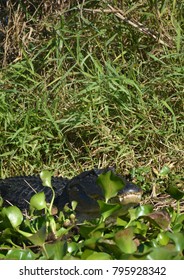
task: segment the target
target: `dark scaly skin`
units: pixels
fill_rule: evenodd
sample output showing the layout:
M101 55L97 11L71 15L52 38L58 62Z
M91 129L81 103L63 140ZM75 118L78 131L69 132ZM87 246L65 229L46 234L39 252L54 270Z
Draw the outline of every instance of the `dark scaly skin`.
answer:
M17 177L13 177L4 179L0 179L0 194L2 197L4 201L4 205L14 205L18 206L21 210L29 209L29 202L32 196L36 193L44 191L46 197L46 201L50 203L52 196L52 192L50 188L48 187L44 187L41 180L39 176L19 176ZM64 178L60 177L52 177L52 185L54 189L56 197L60 197L60 201L61 209L68 201L68 199L66 195L67 194L63 195L66 188L67 182L68 184L69 179Z
M92 169L92 170L83 172L77 176L73 177L72 179L68 179L60 177L52 177L52 185L55 191L55 195L54 206L56 206L58 210L62 210L66 203L70 204L74 200L78 202L77 206L76 211L78 219L82 220L87 219L92 219L99 216L99 207L97 201L99 199L104 199L103 193L101 187L97 185L96 181L99 175L110 170L114 172L114 168L108 168L106 169ZM50 202L52 197L52 193L51 189L42 185L42 182L39 176L23 176L19 177L15 177L4 179L0 179L0 194L4 201L4 205L14 205L18 206L21 210L25 210L29 209L29 202L32 196L37 192L45 191L44 192L46 196L46 201ZM125 178L120 175L116 175L122 179L124 183L124 187L118 194L119 201L123 204L124 197L128 196L132 194L136 194L136 197L142 195L142 190L134 184L125 180ZM133 205L138 204L139 202L139 197L137 200Z

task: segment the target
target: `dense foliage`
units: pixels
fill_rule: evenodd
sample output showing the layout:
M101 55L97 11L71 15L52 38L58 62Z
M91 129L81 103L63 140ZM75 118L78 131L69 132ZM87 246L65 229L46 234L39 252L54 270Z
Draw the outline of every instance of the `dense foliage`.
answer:
M136 208L127 210L122 215L122 205L111 203L110 199L116 195L119 189L119 177L111 176L111 170L105 174L99 176L98 181L104 192L105 201L98 201L101 213L100 217L90 221L85 221L82 223L78 223L75 213L75 203L71 204L73 209L67 207L55 217L52 214L52 209L54 198L54 192L50 205L46 204L44 192L37 193L30 199L30 213L24 218L20 210L15 206L11 206L1 209L0 216L0 255L1 259L86 259L148 259L184 259L184 213L176 212L173 208L169 207L165 210L159 211L153 211L153 206L148 204L140 206ZM46 171L42 171L41 176L44 186L52 188L51 181L51 174ZM180 193L180 195L175 193L175 197L180 199L184 197L184 193Z

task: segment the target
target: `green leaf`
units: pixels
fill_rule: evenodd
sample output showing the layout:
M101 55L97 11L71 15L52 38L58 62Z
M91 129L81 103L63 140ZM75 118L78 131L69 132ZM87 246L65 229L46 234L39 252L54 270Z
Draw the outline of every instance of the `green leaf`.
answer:
M100 211L103 218L104 219L108 218L110 216L114 213L121 209L122 207L121 205L117 204L112 204L104 202L105 201L98 200L98 203L100 207Z
M84 242L84 246L94 250L96 247L97 242L99 239L99 237L91 237L93 238L86 239Z
M105 197L105 200L106 202L111 198L116 196L119 190L120 191L125 185L125 184L121 178L115 175L112 171L109 171L105 173L98 176L97 183L102 189Z
M65 255L66 255L67 251L67 242L65 241L57 241L57 242L50 244L45 244L44 249L45 252L47 256L47 259L58 260L62 260Z
M180 213L182 214L178 214L175 221L176 225L178 223L181 223L182 224L184 220L184 213Z
M166 193L169 193L174 199L179 200L183 198L184 196L184 192L180 191L177 187L171 186L169 186L166 191L168 192Z
M29 236L29 238L27 235L27 239L28 239L35 245L39 246L43 246L46 239L46 226L42 226L36 233Z
M48 219L49 225L51 229L53 234L56 234L56 231L57 227L56 222L53 216L49 216Z
M174 224L172 227L172 231L175 232L181 232L184 228L182 224L178 223L179 224Z
M37 210L41 210L46 208L47 204L46 206L45 196L45 193L43 192L39 192L41 193L37 193L31 197L30 201L30 205L32 209L33 208Z
M76 202L78 201L72 201L71 206L73 211L74 209L74 212L76 208L78 203Z
M91 236L91 232L95 231L97 227L96 226L96 225L81 224L79 230L79 232L82 237L86 239L90 237L88 236Z
M165 176L169 174L170 172L170 168L167 166L163 166L159 173L160 176Z
M3 208L2 213L3 215L7 217L13 228L15 228L19 226L22 222L23 221L23 217L22 213L18 207L14 206L8 206L10 207Z
M52 173L49 171L45 170L40 173L40 177L42 181L43 185L44 186L52 188L51 180L52 176Z
M81 245L75 242L68 242L67 247L68 247L67 250L70 254L73 253L77 252L79 250L80 246Z
M3 203L3 199L0 195L0 207L2 207Z
M52 213L52 209L55 197L55 193L53 188L52 185L51 181L52 177L52 173L50 171L44 170L46 171L42 171L40 174L40 177L42 181L43 186L45 186L51 188L52 192L52 198L50 203L49 210L50 214Z
M68 234L69 231L71 230L72 226L67 228L61 226L59 229L59 230L56 231L55 234L57 237L58 238L60 238L65 235Z
M145 216L147 217L149 221L158 226L164 230L168 230L170 225L171 220L170 216L168 212L164 210L160 211L155 211Z
M135 252L136 252L137 248L136 244L133 239L134 237L134 235L133 228L131 227L128 228L123 230L118 231L115 235L115 242L117 246L118 246L121 251L127 254L131 254Z
M158 243L163 246L167 245L168 244L170 239L169 238L165 232L162 232L158 234L157 239Z
M111 256L108 254L104 252L94 252L96 251L86 249L83 253L81 257L81 259L86 260L111 260Z
M25 237L28 238L33 235L31 234L33 233L23 231L19 229L16 230Z
M124 220L119 217L117 217L116 224L118 226L126 227L127 223L128 222Z
M37 255L32 252L32 251L27 249L23 249L13 248L14 249L10 249L6 255L6 259L11 260L35 260Z
M174 241L176 250L180 252L182 252L184 249L184 237L183 233L178 233L180 232L174 233L168 232L166 233L168 237Z
M149 260L169 260L180 259L178 252L175 249L175 248L168 245L167 246L161 247L152 248L151 252L146 256L146 259Z
M142 205L134 209L129 209L130 220L132 221L137 219L142 216L144 216L152 212L153 208L153 206L151 205Z

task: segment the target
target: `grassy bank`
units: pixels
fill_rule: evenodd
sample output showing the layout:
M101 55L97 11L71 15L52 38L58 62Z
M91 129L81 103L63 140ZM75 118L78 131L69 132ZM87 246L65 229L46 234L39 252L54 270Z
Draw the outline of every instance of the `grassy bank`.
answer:
M163 1L159 3L155 1L118 1L113 1L109 7L108 1L85 1L80 5L72 1L66 5L55 7L52 0L50 6L40 5L36 1L35 5L19 3L18 5L11 1L6 11L8 18L8 23L4 22L2 35L4 40L1 46L1 65L0 124L1 136L0 140L1 172L2 177L19 174L29 174L36 173L46 168L54 170L56 174L63 174L71 176L84 169L88 169L95 166L102 167L109 165L115 165L124 173L128 173L132 168L136 169L150 167L150 177L154 170L160 170L165 164L171 167L174 173L181 173L183 166L183 34L182 3L175 1ZM119 13L125 15L125 20L119 17ZM122 10L117 12L117 6ZM145 32L139 23L143 24Z

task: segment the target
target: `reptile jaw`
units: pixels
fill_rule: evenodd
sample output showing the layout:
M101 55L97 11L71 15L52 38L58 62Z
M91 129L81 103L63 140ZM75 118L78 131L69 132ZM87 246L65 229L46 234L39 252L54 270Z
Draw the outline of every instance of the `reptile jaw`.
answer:
M123 205L134 204L136 205L140 203L141 202L142 194L144 192L140 191L138 192L131 192L122 194L118 196L119 202Z

